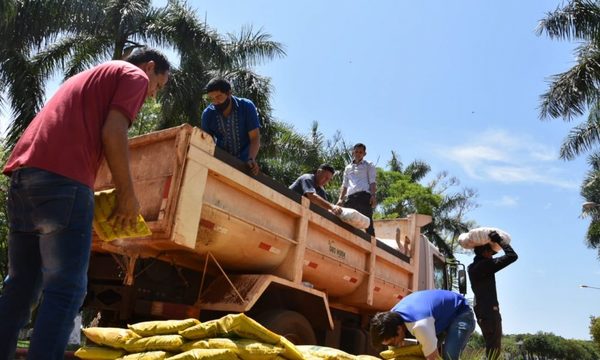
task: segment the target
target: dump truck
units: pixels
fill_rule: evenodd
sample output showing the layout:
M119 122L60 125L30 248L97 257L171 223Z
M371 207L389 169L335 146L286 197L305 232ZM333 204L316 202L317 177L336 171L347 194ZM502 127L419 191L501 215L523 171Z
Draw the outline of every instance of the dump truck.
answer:
M464 266L447 260L421 234L421 228L431 221L431 216L415 214L406 218L375 221L376 238L341 221L334 215L265 175L251 176L243 163L216 147L212 137L198 128L183 125L130 139L130 163L135 188L143 216L152 232L150 236L104 242L95 235L90 263L88 293L84 306L100 313L103 325L115 325L153 319L176 319L194 317L203 321L220 317L226 314L243 312L297 344L316 344L338 348L354 354L369 352L368 321L375 312L388 310L405 296L416 290L449 287L450 277L458 278L464 292ZM108 167L105 162L100 168L95 185L97 191L115 187Z

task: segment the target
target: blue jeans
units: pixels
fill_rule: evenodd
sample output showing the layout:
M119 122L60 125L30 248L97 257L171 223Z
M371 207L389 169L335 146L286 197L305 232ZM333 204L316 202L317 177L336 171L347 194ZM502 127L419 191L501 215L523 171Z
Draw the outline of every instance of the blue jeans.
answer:
M94 199L92 190L81 183L43 170L32 168L22 168L12 173L8 199L8 213L10 229L8 239L9 269L0 298L0 360L13 359L19 330L27 324L33 307L37 304L42 294L42 300L38 309L27 359L63 359L69 335L73 327L73 321L81 306L86 293Z
M469 339L475 328L476 323L473 311L469 309L456 317L451 323L446 330L446 336L442 350L443 354L442 355L444 360L459 360L460 355L466 346Z

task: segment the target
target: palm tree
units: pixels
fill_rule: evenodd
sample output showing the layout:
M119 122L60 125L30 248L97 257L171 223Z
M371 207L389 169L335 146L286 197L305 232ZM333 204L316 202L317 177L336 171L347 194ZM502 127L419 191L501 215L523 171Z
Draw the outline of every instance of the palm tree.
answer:
M588 158L588 162L591 168L583 182L580 189L580 193L587 203L600 204L600 155L594 154ZM597 249L600 256L600 210L596 205L583 210L583 217L590 217L591 221L586 234L586 242L589 248Z
M64 69L66 78L102 61L124 58L135 49L144 46L171 48L179 55L179 68L174 70L166 90L159 99L162 105L160 126L164 127L187 123L198 124L203 103L201 94L204 86L210 78L217 74L224 74L241 87L237 91L252 93L257 96L260 111L266 121L270 120L270 108L269 101L270 87L268 79L262 78L251 71L250 66L285 54L281 44L271 41L269 35L251 28L244 28L239 36L229 35L223 38L199 19L191 8L176 0L170 0L164 8L151 7L151 0L102 0L93 2L80 0L87 6L73 9L66 13L70 15L70 28L59 27L51 33L50 45L31 56L32 72L50 74L57 68ZM41 106L41 95L26 116L17 117L11 127L7 139L9 144L13 144ZM25 93L11 90L11 96L19 103L27 103ZM44 13L21 21L25 23L35 23L38 17L47 18L48 14ZM37 94L43 94L44 78L39 77ZM18 83L20 78L13 73L5 79ZM50 1L38 1L42 6Z
M75 14L81 14L92 2L81 0L62 0L28 1L0 0L0 58L0 106L8 104L14 120L12 129L8 135L8 143L13 143L37 112L43 103L44 97L44 85L53 72L49 67L45 66L44 59L35 56L47 43L55 41L61 33L68 33L74 30L77 22L82 20Z
M561 146L560 157L565 160L571 160L581 154L593 149L600 139L598 129L599 110L600 51L600 2L587 0L573 0L565 6L547 14L539 23L537 30L538 35L545 33L552 39L563 40L576 40L582 42L575 52L577 63L571 69L551 77L550 87L541 97L540 118L562 118L566 121L570 121L575 117L580 116L589 111L587 121L573 128Z
M457 239L460 234L466 232L470 229L476 227L476 222L466 219L466 214L479 206L475 201L477 194L476 190L466 187L460 188L457 192L451 190L461 185L458 178L451 176L446 171L442 171L428 185L434 193L442 196L442 201L434 210L432 216L432 222L424 227L424 234L437 245L446 256L453 257L453 253L458 247Z
M576 40L581 42L575 53L577 60L577 64L567 71L553 76L549 90L541 96L540 117L545 118L549 117L556 118L561 117L567 121L571 120L575 116L583 115L590 105L598 103L598 82L600 78L600 33L600 5L597 1L587 0L572 0L562 8L558 8L554 11L547 13L546 17L540 21L536 30L539 35L546 33L551 39L566 40Z
M600 139L600 92L598 87L600 83L600 2L590 0L571 0L568 4L551 12L538 24L538 34L546 33L551 39L566 40L576 40L582 43L575 51L577 63L566 72L552 76L549 90L541 96L540 118L556 118L561 117L567 122L589 110L587 120L572 129L561 146L560 158L570 160L583 153L594 150ZM600 182L596 180L600 177L600 153L594 151L588 159L591 169L581 185L581 195L589 202L600 202ZM596 207L582 214L592 217L586 236L586 242L592 248L600 249L600 215Z

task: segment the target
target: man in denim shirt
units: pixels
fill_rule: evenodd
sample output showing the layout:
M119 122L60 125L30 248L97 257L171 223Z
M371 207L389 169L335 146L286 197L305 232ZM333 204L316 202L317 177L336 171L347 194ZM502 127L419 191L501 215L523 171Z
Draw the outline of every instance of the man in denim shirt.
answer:
M77 314L86 294L88 265L92 239L92 223L94 212L93 188L97 171L104 157L110 167L117 194L117 207L109 219L117 228L133 225L141 209L135 194L128 159L127 131L147 97L153 97L168 81L170 64L164 55L154 49L142 48L133 53L126 61L110 61L73 76L66 81L32 121L17 143L3 172L11 177L8 195L8 213L10 228L8 238L9 270L0 299L0 359L13 359L19 331L29 320L31 310L43 291L43 298L39 306L28 353L28 359L53 360L62 359Z
M206 97L211 104L203 111L201 128L214 137L218 146L234 156L245 162L253 175L258 175L259 167L256 161L260 145L260 127L258 115L255 105L250 100L233 96L230 83L226 79L214 78L206 85Z

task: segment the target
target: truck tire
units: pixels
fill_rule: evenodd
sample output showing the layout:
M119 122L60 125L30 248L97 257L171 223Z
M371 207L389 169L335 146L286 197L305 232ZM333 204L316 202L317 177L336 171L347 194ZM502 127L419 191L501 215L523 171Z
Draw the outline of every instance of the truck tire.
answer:
M288 310L282 310L269 310L258 315L255 320L268 329L287 338L288 340L297 345L316 345L316 336L308 320L301 314L297 312Z

